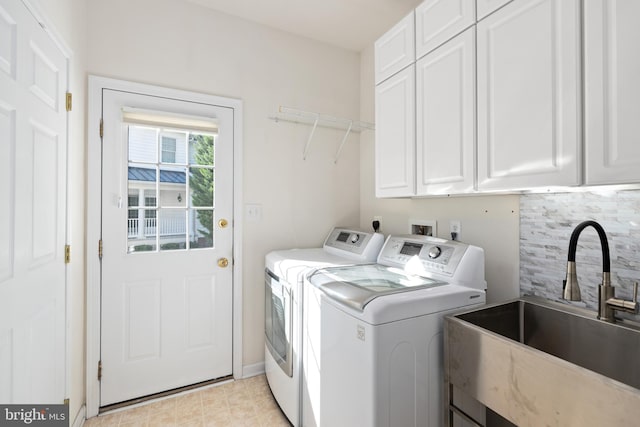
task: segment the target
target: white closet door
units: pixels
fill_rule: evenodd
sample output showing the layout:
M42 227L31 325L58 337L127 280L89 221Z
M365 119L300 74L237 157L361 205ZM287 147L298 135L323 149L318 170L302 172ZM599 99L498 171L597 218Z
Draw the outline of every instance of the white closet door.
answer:
M65 247L67 114L65 108L65 96L67 81L67 60L20 0L7 0L0 4L0 197L0 325L0 403L26 403L61 404L65 397ZM83 262L79 253L77 262Z

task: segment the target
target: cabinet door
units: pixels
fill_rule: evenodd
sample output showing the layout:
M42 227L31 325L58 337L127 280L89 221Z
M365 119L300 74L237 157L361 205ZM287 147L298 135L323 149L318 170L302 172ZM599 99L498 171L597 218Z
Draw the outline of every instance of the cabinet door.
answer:
M415 65L411 65L376 87L375 110L376 121L375 138L375 163L376 197L393 197L410 196L415 195Z
M478 189L483 190L513 190L532 187L580 184L581 174L580 113L580 89L581 73L579 51L580 21L579 0L516 0L479 23L477 27L478 87Z
M375 58L375 83L378 84L390 77L415 61L415 28L414 13L413 11L375 42L374 50Z
M640 182L640 89L640 51L637 44L640 39L640 27L637 22L640 15L640 2L636 0L589 0L584 4L585 22L585 98L586 184L606 184Z
M474 191L475 163L475 29L471 28L416 62L416 73L417 98L416 102L417 130L417 190L417 195L462 193Z
M511 1L513 0L477 0L477 20L479 21Z
M416 58L420 58L475 23L475 0L426 0L415 10L416 32Z

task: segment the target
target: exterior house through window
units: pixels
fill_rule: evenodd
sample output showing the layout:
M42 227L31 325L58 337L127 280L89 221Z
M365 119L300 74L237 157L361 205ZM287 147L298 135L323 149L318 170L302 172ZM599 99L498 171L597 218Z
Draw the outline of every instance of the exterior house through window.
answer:
M188 131L167 129L149 126L128 125L128 150L129 154L128 175L128 216L127 231L129 252L135 252L213 247L212 228L214 213L213 189L214 181L213 151L215 135L196 134Z

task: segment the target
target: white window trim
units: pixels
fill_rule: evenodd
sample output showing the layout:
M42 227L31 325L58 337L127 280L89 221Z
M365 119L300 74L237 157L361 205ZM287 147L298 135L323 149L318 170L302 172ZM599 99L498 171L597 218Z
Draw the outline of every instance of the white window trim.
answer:
M241 100L113 79L90 75L89 79L88 96L88 144L87 153L88 157L87 208L87 254L86 329L87 333L86 352L86 418L98 415L100 399L100 384L97 378L97 368L100 357L100 261L97 255L98 242L100 237L101 197L101 141L99 130L102 106L102 91L106 88L124 91L128 91L195 102L201 102L223 106L234 109L234 157L233 210L234 216L233 239L233 335L233 377L237 379L243 378L243 346L242 323L243 319L242 238L242 185L243 105Z

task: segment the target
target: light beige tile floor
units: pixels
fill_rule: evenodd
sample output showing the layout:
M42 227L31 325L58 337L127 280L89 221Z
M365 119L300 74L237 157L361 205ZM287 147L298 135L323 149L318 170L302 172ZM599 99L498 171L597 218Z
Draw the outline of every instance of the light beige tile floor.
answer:
M290 424L279 408L270 391L264 375L191 391L188 393L138 406L133 408L105 414L87 420L84 425L88 427L170 427L174 426L215 427L221 426L282 427L289 427Z

